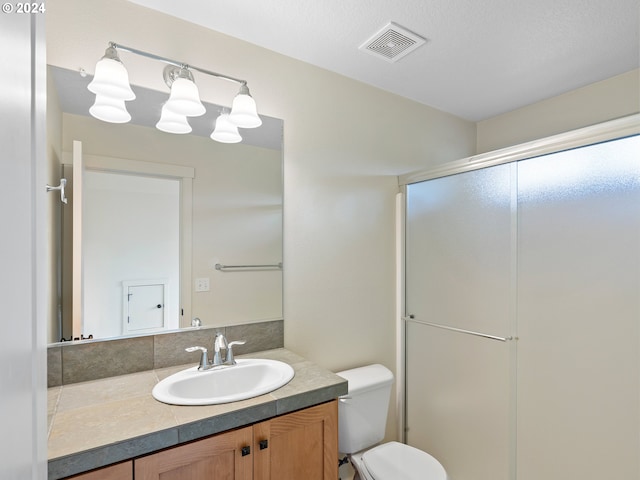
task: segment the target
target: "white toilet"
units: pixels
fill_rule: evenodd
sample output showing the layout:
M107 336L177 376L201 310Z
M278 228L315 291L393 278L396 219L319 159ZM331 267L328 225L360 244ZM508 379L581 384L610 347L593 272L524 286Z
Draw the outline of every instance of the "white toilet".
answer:
M384 438L387 414L392 384L394 379L392 372L382 365L375 364L336 373L348 381L348 394L339 398L339 451L347 455L362 480L447 480L447 475L444 468L434 457L416 448L397 442L390 442L373 447Z

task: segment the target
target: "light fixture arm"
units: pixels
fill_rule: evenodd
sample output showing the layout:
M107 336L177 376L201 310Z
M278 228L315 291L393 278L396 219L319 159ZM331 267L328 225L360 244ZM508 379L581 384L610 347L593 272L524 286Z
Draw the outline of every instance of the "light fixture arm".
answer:
M197 71L201 73L242 85L246 85L247 81L198 67L193 65L187 64L154 54L130 47L118 44L114 42L109 42L109 46L114 49L124 51L172 65L181 69L188 69Z

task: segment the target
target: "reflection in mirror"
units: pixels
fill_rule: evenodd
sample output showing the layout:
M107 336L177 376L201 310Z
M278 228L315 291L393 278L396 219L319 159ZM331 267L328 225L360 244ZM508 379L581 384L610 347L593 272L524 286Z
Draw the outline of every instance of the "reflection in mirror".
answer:
M94 99L86 87L92 78L76 72L49 66L48 108L49 156L68 183L69 204L62 204L58 195L47 197L54 204L54 250L58 251L58 262L51 276L57 296L51 308L50 342L79 338L110 338L143 333L155 333L190 326L193 318L198 317L204 326L224 326L282 318L282 268L243 268L232 271L216 269L216 264L239 265L277 265L282 262L282 120L263 116L260 128L241 130L243 143L227 145L209 139L219 107L206 103L206 116L189 119L194 132L188 135L169 134L155 129L166 93L133 86L137 99L127 105L133 121L126 124L107 124L89 116L88 111Z
M191 225L180 220L191 218L192 168L163 165L147 162L83 155L81 142L74 141L72 171L63 163L63 173L72 180L71 220L65 215L66 225L62 232L63 245L73 244L72 263L65 262L62 278L63 285L72 284L71 297L63 302L63 319L71 319L72 326L67 322L62 324L63 336L70 327L74 338L110 338L115 336L158 332L179 327L179 312L182 305L188 311L191 297L180 298L180 264L187 265L191 263L190 249L180 248L180 231L190 231Z

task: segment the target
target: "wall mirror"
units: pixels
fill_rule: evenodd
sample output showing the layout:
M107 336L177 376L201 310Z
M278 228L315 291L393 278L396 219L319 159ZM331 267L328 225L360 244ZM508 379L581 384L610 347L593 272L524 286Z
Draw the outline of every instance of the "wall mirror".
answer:
M59 195L50 195L53 234L51 240L55 261L51 274L53 288L49 332L49 343L84 338L98 339L168 331L191 326L196 316L203 326L224 326L282 318L282 120L260 115L264 123L259 128L242 130L243 142L234 144L220 144L209 137L221 107L205 103L207 115L189 119L194 132L184 135L168 134L155 128L161 108L169 93L133 86L137 99L127 105L133 119L127 124L105 123L90 116L88 112L95 98L86 88L91 76L49 65L47 122L50 166L67 180L67 204L62 203Z

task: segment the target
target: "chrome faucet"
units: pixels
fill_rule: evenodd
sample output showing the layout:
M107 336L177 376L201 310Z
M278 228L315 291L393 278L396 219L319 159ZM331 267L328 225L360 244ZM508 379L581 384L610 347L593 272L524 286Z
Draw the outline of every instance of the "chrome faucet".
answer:
M234 345L243 345L247 342L243 341L236 341L228 342L224 335L217 332L214 344L214 353L213 366L224 365L236 365L236 362L233 353L232 349ZM225 350L225 354L224 361L221 354L221 350Z
M226 361L226 357L228 354L229 345L224 335L220 333L217 333L214 342L214 353L213 364L214 366L223 365ZM225 360L222 361L221 350L225 350Z
M223 334L217 332L214 344L214 354L213 361L210 363L208 359L208 351L206 347L197 346L189 347L185 349L188 352L201 351L201 357L198 369L202 371L221 366L231 366L236 364L232 349L234 345L244 345L246 341L238 341L228 342ZM224 359L221 352L224 349Z

